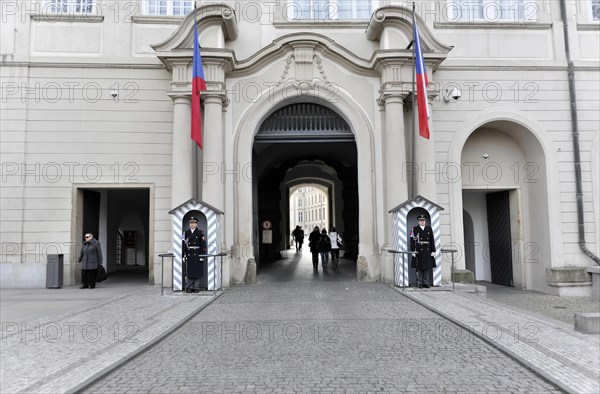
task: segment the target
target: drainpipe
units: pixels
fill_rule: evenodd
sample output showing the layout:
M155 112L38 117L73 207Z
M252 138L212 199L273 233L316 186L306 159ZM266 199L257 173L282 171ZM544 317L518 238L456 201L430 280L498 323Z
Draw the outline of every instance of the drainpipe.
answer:
M583 199L579 137L576 100L576 95L574 71L573 63L570 56L568 25L566 7L566 0L560 0L560 8L563 25L563 34L564 38L566 59L568 68L568 77L570 100L571 123L574 154L575 175L576 179L576 194L579 238L579 246L583 253L599 265L600 265L600 258L592 253L586 246L585 235L583 207Z

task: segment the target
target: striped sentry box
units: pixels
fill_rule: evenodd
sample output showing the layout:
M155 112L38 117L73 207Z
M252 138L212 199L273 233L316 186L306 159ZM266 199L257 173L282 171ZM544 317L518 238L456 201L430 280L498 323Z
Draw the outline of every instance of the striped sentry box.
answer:
M433 269L433 282L434 286L440 286L442 281L441 258L440 223L439 214L444 208L419 195L414 198L406 201L390 211L393 215L393 249L400 251L409 251L410 245L408 237L409 229L411 225L407 222L408 215L410 211L416 208L420 208L424 209L429 213L431 220L430 227L431 225L434 235L436 250L435 260L438 267ZM408 286L409 282L410 256L405 256L403 261L402 254L394 253L394 282L396 286Z
M173 291L179 291L183 290L183 282L184 278L182 252L183 219L188 212L193 211L198 211L206 217L207 223L207 229L206 233L208 254L216 254L220 253L220 218L223 212L203 202L192 199L171 210L169 213L173 215L172 220L172 247L174 256L173 263ZM207 282L208 290L218 290L222 288L221 267L221 257L208 258L208 277Z

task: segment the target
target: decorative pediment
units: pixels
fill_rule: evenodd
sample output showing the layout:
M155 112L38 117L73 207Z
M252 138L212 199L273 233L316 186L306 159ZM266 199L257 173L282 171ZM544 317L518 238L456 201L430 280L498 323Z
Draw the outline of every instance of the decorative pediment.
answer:
M207 4L199 7L185 17L174 33L166 40L162 42L151 46L159 55L175 51L188 49L191 57L193 46L194 21L197 21L199 33L215 27L220 28L225 40L235 40L238 35L238 27L235 16L234 10L229 6L222 4Z
M193 42L194 20L197 19L199 29L207 34L211 42L202 46L202 54L207 82L223 84L226 77L247 77L279 62L284 65L279 83L292 79L298 81L300 90L307 83L319 79L329 84L326 60L336 64L356 75L367 77L381 77L384 88L391 82L407 80L406 75L412 64L412 50L405 48L377 49L368 60L359 56L325 35L312 32L296 32L276 38L270 44L263 47L247 59L238 60L235 55L235 51L226 45L226 41L235 39L239 33L234 10L225 4L202 5L185 18L175 32L167 40L152 46L156 51L158 57L169 70L173 70L173 86L188 89ZM379 8L373 15L366 33L366 39L378 40L385 28L389 26L407 36L412 37L412 15L405 7L396 6ZM438 41L431 31L421 19L416 18L421 32L427 68L433 71L446 57L451 48Z
M328 37L319 33L303 32L298 32L285 35L277 38L270 44L262 48L252 56L247 59L236 62L233 72L238 75L248 74L253 73L262 68L273 63L275 59L291 57L295 65L318 63L324 58L328 58L357 74L367 76L372 76L376 74L373 69L372 61L357 56L347 49Z
M368 40L376 41L380 39L381 35L386 28L392 28L397 30L406 36L408 42L412 41L413 29L412 10L403 6L386 6L378 9L373 13L366 32ZM427 52L432 52L445 55L453 48L446 45L437 39L434 34L421 17L417 13L416 20L418 26L422 48L425 56L427 57Z

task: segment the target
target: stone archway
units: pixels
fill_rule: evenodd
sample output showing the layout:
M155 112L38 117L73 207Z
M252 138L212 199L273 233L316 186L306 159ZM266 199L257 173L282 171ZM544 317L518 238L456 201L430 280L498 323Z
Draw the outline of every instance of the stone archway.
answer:
M357 191L360 196L360 206L358 223L369 223L369 225L358 226L360 243L358 246L359 262L362 257L362 276L369 280L379 277L379 259L374 247L375 242L372 223L376 218L373 171L374 167L374 159L373 126L364 110L351 95L341 89L336 96L336 103L325 100L317 89L307 86L301 98L308 102L317 101L322 105L334 111L348 124L356 141L357 153ZM282 93L286 86L281 86L259 95L259 100L247 107L236 126L235 131L234 158L241 163L253 163L251 148L254 142L254 138L263 122L273 112L289 103L287 95ZM255 224L253 200L253 185L249 182L236 184L234 188L235 198L239 206L234 220L237 224L236 235L239 244L251 243ZM246 261L239 259L233 268L232 276L237 279L244 277Z
M450 182L450 205L452 241L464 250L463 207L468 206L476 229L481 227L481 209L485 209L485 202L481 202L479 214L474 211L479 200L487 193L498 191L509 191L510 215L517 221L511 227L514 286L548 292L546 280L546 269L560 249L560 241L555 239L561 231L550 231L550 224L560 227L559 210L556 206L558 188L556 183L558 179L554 160L543 130L534 122L520 113L512 110L484 111L468 121L467 126L452 143L449 155L449 163L460 166L462 172L460 182ZM464 268L465 261L463 252L459 262L459 268Z

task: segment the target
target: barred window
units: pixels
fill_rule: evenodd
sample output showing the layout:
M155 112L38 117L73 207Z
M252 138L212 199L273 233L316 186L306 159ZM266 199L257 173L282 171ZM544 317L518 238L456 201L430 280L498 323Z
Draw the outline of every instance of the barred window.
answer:
M374 0L289 0L287 3L287 14L289 20L308 20L317 21L340 20L366 20L370 19L372 11L378 7L380 1Z
M55 14L96 14L96 0L47 0L45 10L50 13Z
M536 21L537 17L538 5L536 0L448 0L447 16L449 21L456 22L472 21L501 22L511 22Z
M193 0L143 0L143 12L145 15L162 16L184 16L190 13L193 9Z

